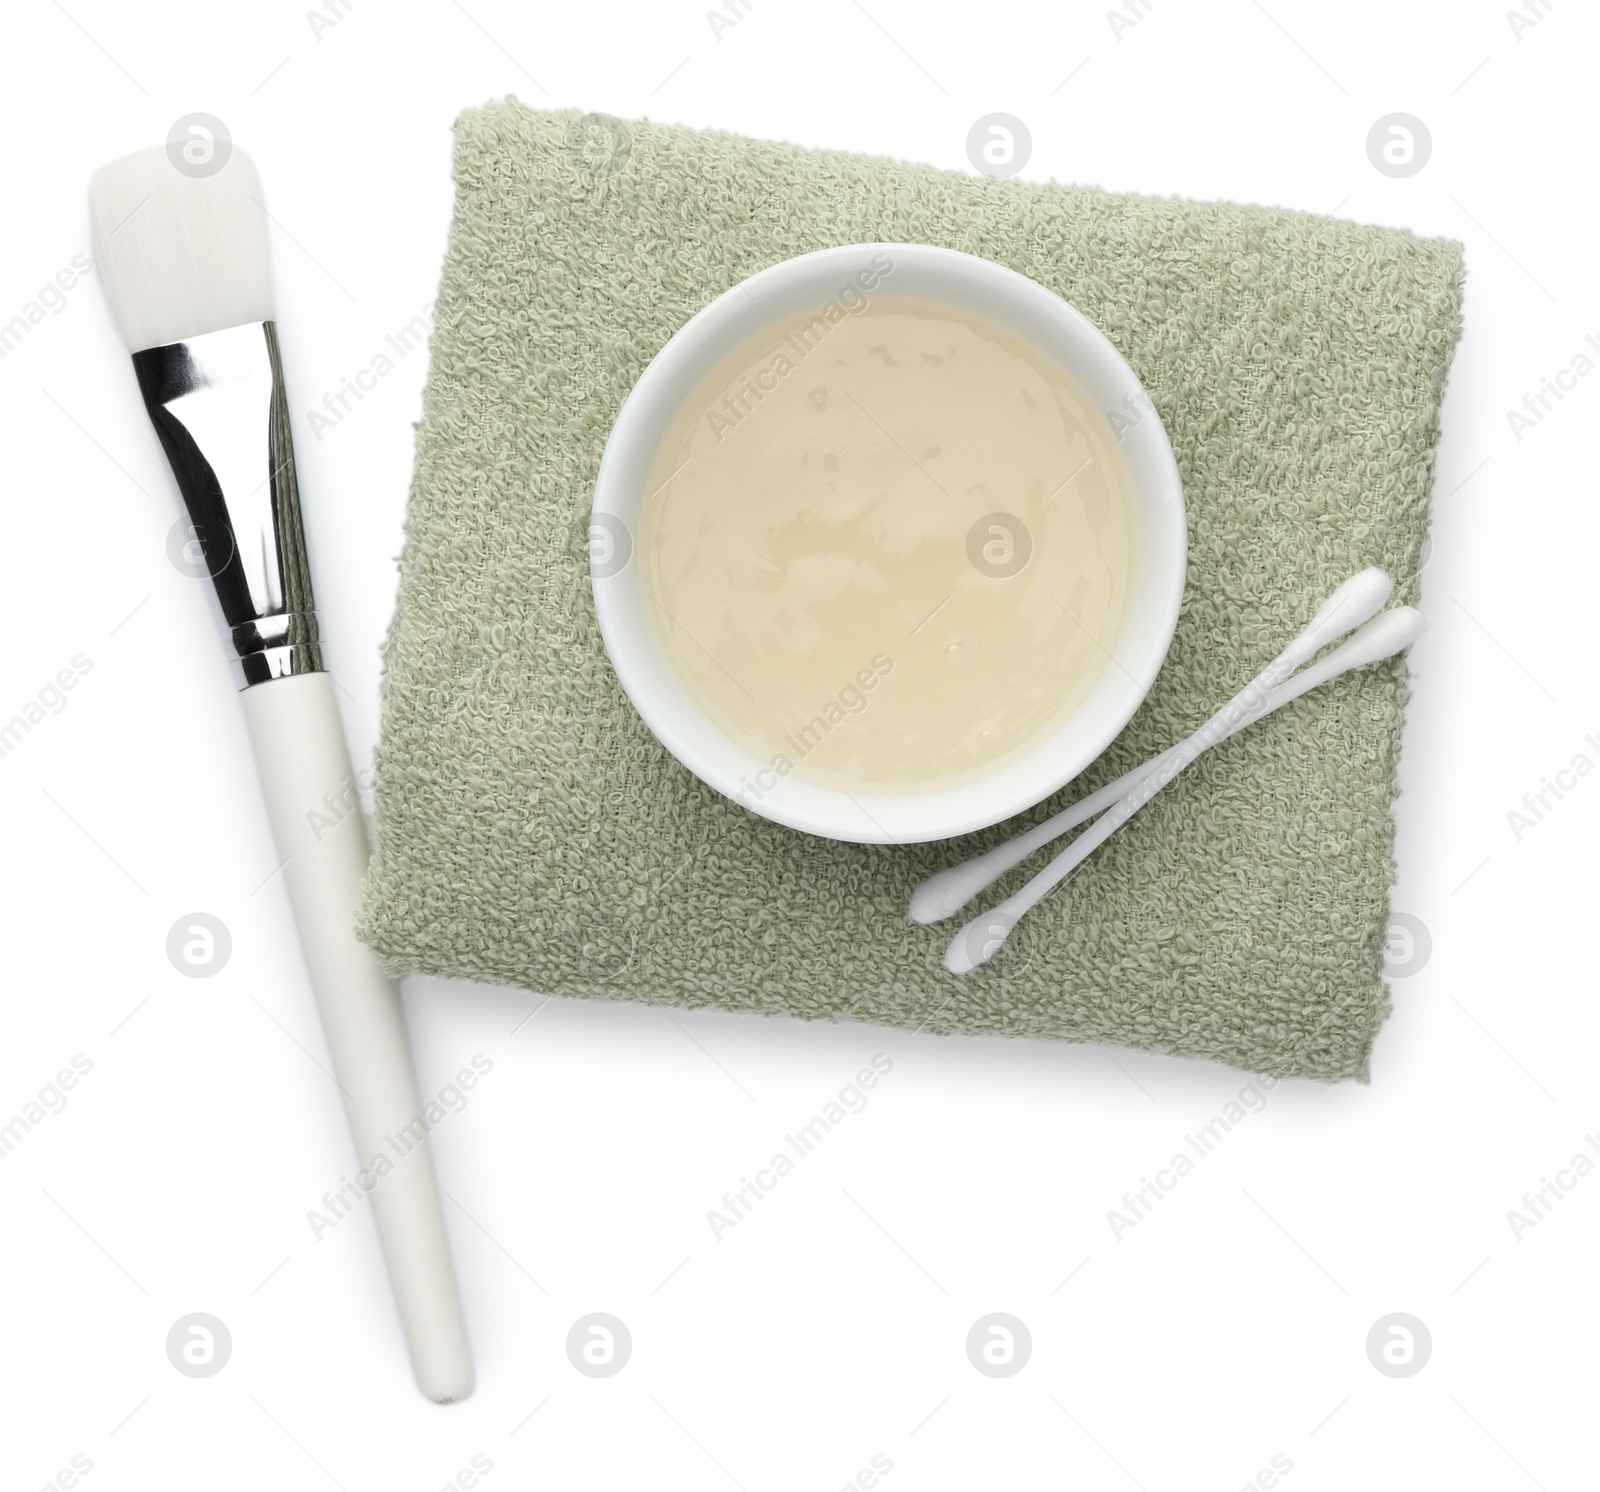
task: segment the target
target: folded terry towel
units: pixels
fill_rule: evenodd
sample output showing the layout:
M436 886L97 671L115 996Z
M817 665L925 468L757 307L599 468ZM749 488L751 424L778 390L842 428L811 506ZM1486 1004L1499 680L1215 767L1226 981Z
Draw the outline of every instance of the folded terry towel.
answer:
M1461 316L1460 245L1291 211L981 178L909 164L651 124L531 110L511 100L464 114L456 127L456 207L440 293L386 672L377 779L377 839L360 931L394 971L469 977L548 992L956 1031L1108 1042L1209 1058L1272 1074L1362 1079L1386 1004L1382 974L1405 667L1399 662L1345 677L1216 748L1173 784L1021 925L996 961L959 980L940 966L954 924L918 928L904 914L918 879L1015 831L1016 823L944 845L873 847L827 842L764 821L701 785L656 743L619 689L597 631L587 573L587 513L603 444L622 401L651 357L694 312L748 274L804 251L858 241L922 241L985 256L1031 277L1075 304L1113 340L1147 386L1170 436L1186 490L1192 551L1174 646L1145 706L1093 770L1026 818L1030 823L1180 739L1249 679L1350 572L1376 562L1397 575L1399 599L1415 600L1443 387ZM992 900L1012 891L1042 860L1002 881Z

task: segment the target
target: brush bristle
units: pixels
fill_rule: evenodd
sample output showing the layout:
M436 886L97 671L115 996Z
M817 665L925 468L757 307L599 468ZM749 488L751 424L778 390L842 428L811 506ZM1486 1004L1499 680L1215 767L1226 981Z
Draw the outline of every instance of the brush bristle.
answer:
M88 188L93 252L115 321L131 353L272 318L272 277L264 200L255 169L243 152L234 149L221 169L208 176L190 176L173 163L165 149L155 148L112 162L95 173Z

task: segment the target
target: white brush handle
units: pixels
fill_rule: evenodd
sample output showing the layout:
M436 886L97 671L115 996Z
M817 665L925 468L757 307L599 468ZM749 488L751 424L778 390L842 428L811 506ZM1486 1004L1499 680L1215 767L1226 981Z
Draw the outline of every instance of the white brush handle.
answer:
M414 1372L424 1394L442 1404L465 1397L472 1388L472 1366L443 1216L398 989L354 932L369 849L357 789L329 674L310 671L250 686L241 695L284 879L362 1172L372 1175L376 1157L386 1156L392 1167L367 1194L395 1295Z

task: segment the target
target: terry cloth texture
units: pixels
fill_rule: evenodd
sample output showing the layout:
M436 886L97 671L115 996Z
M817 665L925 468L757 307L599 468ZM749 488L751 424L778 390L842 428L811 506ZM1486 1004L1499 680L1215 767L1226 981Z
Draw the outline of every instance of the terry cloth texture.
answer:
M1326 686L1206 754L1022 923L996 961L960 979L941 968L953 924L913 926L905 908L917 880L1016 831L1020 821L952 843L892 848L828 842L769 823L701 785L656 742L626 700L601 646L588 579L587 512L604 443L622 402L649 361L690 315L751 273L807 250L871 240L935 243L1000 262L1062 295L1105 331L1143 380L1169 433L1186 492L1191 556L1178 633L1147 703L1094 769L1025 819L1031 822L1179 740L1246 683L1350 573L1376 562L1397 575L1397 599L1414 601L1445 377L1460 323L1462 260L1458 243L1281 210L1010 181L689 129L538 111L508 100L465 113L456 125L455 208L439 299L386 668L376 785L377 839L359 931L394 971L466 977L554 993L950 1031L1105 1042L1208 1058L1268 1074L1363 1079L1387 1003L1382 974L1406 665L1396 661ZM1044 863L1040 856L989 893L990 905Z

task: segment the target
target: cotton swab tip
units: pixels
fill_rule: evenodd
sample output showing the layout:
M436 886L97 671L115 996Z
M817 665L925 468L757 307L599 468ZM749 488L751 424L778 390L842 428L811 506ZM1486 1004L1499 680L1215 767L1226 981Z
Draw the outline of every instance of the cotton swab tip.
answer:
M913 893L908 908L908 916L912 922L922 925L935 923L953 915L988 883L980 874L961 874L970 869L971 861L936 873L917 887Z
M1004 944L1017 921L1015 917L997 908L972 920L957 933L947 948L944 958L944 967L953 974L962 975L990 960Z
M1321 606L1292 646L1302 661L1313 656L1327 645L1375 616L1387 603L1393 589L1393 578L1379 567L1369 567L1357 573L1336 589Z
M1364 626L1331 656L1347 668L1355 668L1387 658L1411 646L1427 630L1427 621L1421 612L1409 606L1402 606L1380 614Z

